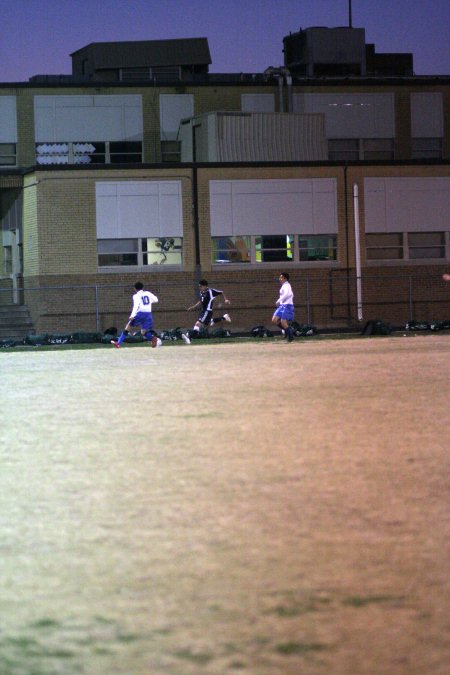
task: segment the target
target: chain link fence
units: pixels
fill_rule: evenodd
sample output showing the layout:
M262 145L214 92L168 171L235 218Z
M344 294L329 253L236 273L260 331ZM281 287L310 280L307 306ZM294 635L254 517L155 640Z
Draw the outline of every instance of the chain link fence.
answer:
M326 274L316 272L310 275L292 272L291 280L295 295L296 320L301 323L315 326L321 329L356 329L363 322L378 319L400 327L413 320L426 321L448 320L450 316L450 285L442 281L440 274L363 274L358 285L355 274L334 270ZM11 314L16 306L27 306L35 332L50 332L82 330L103 332L111 326L120 328L125 324L130 312L134 284L85 285L32 287L26 285L15 291L9 279L0 279L0 318ZM246 331L259 324L269 325L278 294L278 273L259 275L254 278L240 274L238 279L229 279L229 272L211 275L211 286L223 289L232 302L227 310L232 316L232 330ZM178 281L150 283L146 286L160 298L154 309L156 330L167 330L176 327L191 327L197 315L186 310L198 300L198 285L192 281L182 283ZM216 314L223 310L219 297L215 304Z

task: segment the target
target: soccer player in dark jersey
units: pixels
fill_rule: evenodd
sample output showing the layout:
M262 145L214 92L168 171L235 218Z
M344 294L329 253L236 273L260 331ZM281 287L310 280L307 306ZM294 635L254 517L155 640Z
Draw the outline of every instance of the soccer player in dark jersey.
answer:
M192 330L182 334L182 338L186 344L190 344L191 338L198 337L201 328L206 328L222 321L231 322L230 316L226 313L219 317L213 319L213 304L216 298L221 295L226 305L231 303L222 291L214 288L209 288L207 279L200 279L199 286L200 298L198 302L188 308L188 312L200 306L201 310L197 320Z

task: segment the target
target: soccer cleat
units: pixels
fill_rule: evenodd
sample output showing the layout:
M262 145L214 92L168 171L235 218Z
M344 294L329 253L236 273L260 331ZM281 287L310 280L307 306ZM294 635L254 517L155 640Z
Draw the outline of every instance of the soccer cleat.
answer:
M230 318L229 314L225 314L224 313L223 318L226 322L231 322L231 318Z
M191 344L191 341L187 334L183 333L182 332L181 336L185 344Z
M158 340L156 335L153 335L151 340L151 344L152 348L156 348Z
M119 348L120 348L120 344L117 342L119 341L111 340L111 343L114 347Z

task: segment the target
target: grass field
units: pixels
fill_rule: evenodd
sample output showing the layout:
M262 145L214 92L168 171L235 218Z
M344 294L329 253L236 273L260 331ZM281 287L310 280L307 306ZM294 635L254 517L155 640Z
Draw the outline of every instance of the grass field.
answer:
M85 674L90 675L335 675L427 675L448 673L448 432L450 420L450 336L435 335L424 337L391 337L350 340L299 340L290 345L278 339L165 346L159 350L140 345L122 348L1 350L0 357L1 428L0 521L0 674L7 675Z

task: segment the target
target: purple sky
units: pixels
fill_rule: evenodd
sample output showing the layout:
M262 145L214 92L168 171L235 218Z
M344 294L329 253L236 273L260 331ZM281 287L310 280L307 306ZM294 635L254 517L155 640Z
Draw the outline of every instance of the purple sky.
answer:
M263 72L269 65L278 66L283 64L282 40L285 35L312 26L346 26L349 19L349 0L0 0L0 82L22 82L37 74L71 74L70 53L92 42L164 39L188 37L208 37L212 60L210 72ZM417 75L450 74L450 53L448 29L450 25L450 0L352 0L352 26L366 29L366 42L374 43L377 52L412 52L414 56L414 70Z

